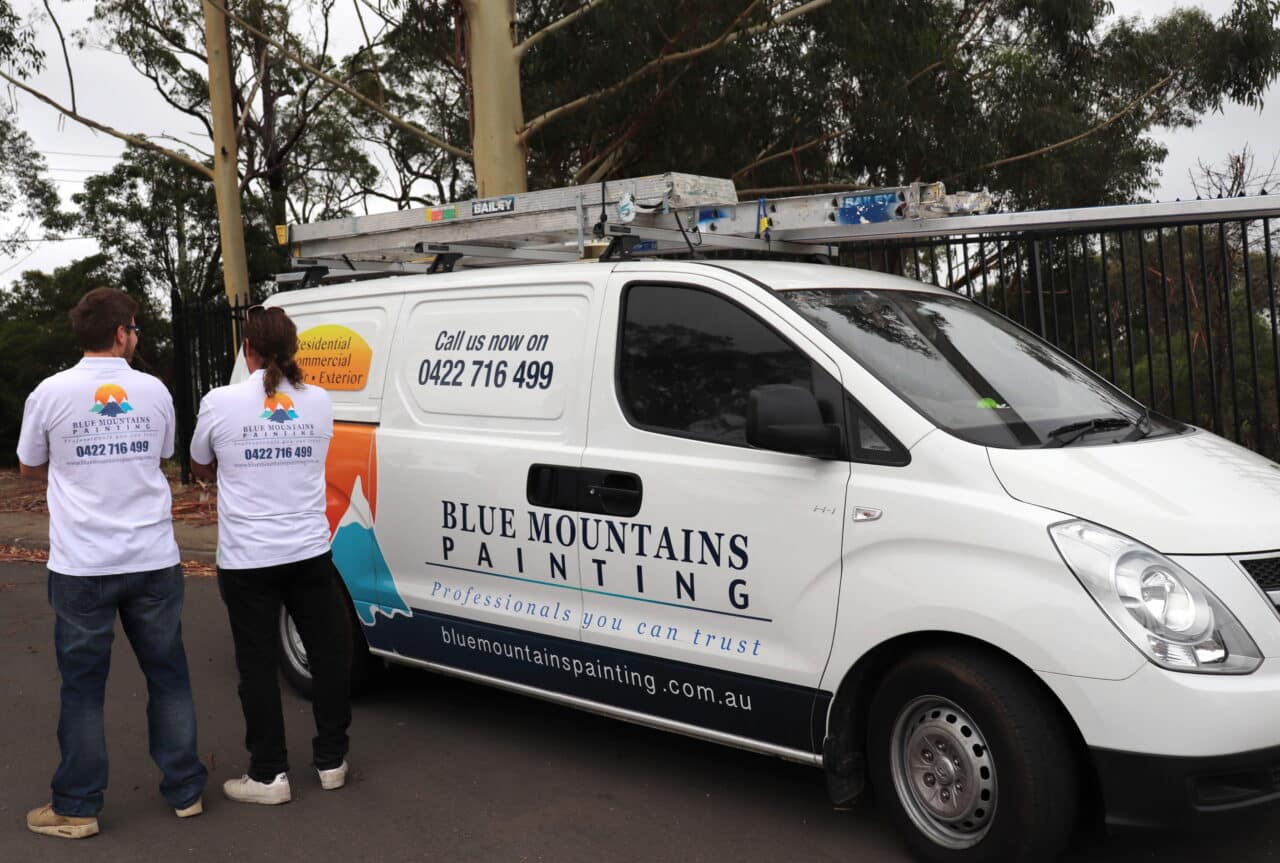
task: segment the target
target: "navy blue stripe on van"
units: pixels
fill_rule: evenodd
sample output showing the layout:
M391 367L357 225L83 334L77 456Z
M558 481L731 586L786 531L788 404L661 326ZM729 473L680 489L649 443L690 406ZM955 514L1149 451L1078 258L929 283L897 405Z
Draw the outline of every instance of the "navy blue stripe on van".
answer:
M412 618L400 615L377 622L378 646L384 648L389 637L397 654L574 697L805 752L821 752L822 725L832 696L830 692L580 642L413 609Z

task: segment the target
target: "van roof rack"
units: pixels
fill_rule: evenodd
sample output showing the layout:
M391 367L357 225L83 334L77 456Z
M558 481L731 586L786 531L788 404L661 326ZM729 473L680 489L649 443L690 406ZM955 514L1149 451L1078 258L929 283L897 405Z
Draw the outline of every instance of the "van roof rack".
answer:
M987 192L947 194L941 182L798 196L740 201L732 180L677 173L657 175L463 201L457 203L281 227L293 267L313 275L282 274L280 283L308 285L380 274L448 272L463 267L600 258L611 260L674 254L699 256L706 250L728 250L819 257L832 255L835 244L858 237L870 224L986 212L993 202Z

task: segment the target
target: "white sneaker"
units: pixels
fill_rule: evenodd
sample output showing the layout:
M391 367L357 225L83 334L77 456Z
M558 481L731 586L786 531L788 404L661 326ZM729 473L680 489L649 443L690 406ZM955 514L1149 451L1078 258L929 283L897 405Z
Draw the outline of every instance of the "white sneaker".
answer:
M348 771L348 763L344 760L338 767L330 769L317 771L319 776L321 787L325 790L335 790L341 788L345 783Z
M291 790L287 774L279 773L271 783L258 782L250 778L247 774L235 779L228 780L223 783L224 794L233 801L269 805L285 804L291 800Z

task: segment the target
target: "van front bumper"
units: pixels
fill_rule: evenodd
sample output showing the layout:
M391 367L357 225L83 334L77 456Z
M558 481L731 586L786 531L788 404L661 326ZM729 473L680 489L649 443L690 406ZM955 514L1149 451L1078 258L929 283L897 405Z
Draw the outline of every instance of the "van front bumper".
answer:
M1185 826L1203 816L1227 813L1280 800L1280 746L1227 755L1195 757L1175 757L1092 748L1090 752L1097 775L1109 825L1142 828Z

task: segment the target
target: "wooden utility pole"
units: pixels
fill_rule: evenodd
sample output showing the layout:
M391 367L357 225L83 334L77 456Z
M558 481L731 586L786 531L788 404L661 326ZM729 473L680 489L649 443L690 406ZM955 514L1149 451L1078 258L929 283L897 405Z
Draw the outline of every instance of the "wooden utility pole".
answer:
M466 26L467 72L472 93L473 155L478 197L488 197L527 191L526 151L517 134L523 118L520 84L520 57L515 44L515 0L462 0Z
M204 0L203 5L213 132L213 178L218 211L225 292L230 302L247 302L250 296L237 166L237 133L231 97L232 84L227 19L221 9Z

